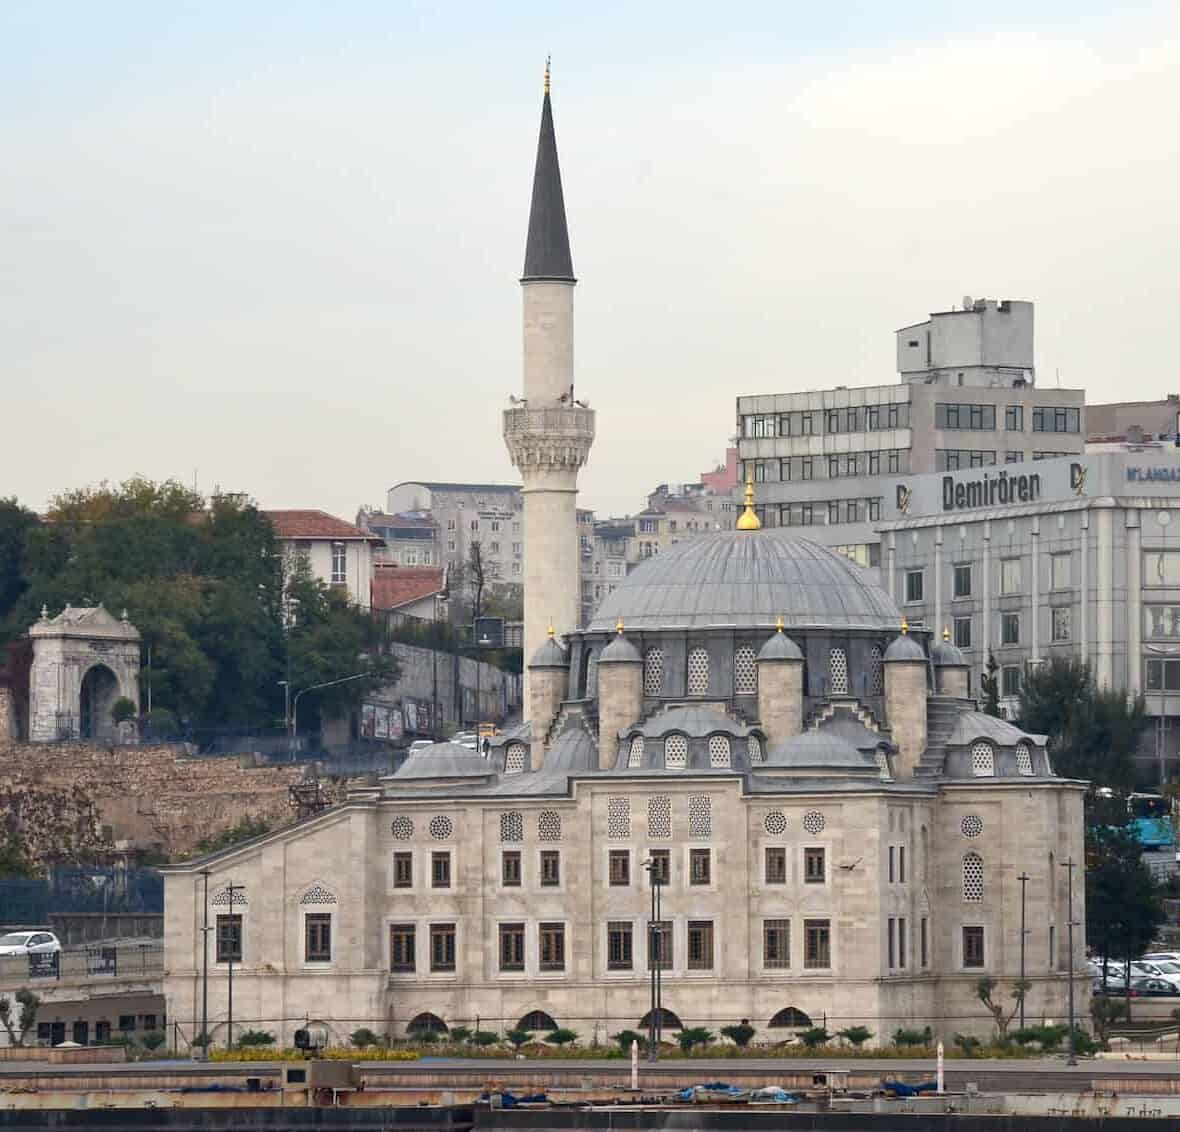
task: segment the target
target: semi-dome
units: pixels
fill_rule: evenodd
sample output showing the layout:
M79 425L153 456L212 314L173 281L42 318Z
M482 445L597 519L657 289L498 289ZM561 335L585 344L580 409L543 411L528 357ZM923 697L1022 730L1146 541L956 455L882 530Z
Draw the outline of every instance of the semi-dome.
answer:
M788 628L825 627L845 629L896 630L902 616L886 592L871 582L866 571L843 556L804 537L779 529L755 531L724 531L689 539L643 562L600 604L588 628L592 631L613 630L620 617L630 631L693 627L765 627L774 625L780 615Z

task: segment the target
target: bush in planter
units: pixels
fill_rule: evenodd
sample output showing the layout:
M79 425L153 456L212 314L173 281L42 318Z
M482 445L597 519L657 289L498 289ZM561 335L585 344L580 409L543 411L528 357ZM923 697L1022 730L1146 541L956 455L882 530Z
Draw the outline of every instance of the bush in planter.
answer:
M449 1038L452 1043L461 1044L470 1041L472 1036L472 1032L470 1028L463 1026L458 1026L450 1028Z
M440 1039L439 1033L434 1030L428 1029L416 1029L409 1032L409 1037L412 1042L419 1044L429 1045L438 1043Z
M872 1031L863 1026L855 1026L844 1029L838 1032L838 1036L842 1038L855 1048L859 1049L872 1035Z
M691 1053L693 1047L707 1045L714 1040L714 1035L708 1029L701 1027L680 1029L677 1039L681 1049L686 1054Z
M981 1045L980 1039L972 1036L959 1033L955 1033L953 1040L954 1044L960 1048L964 1055L969 1058L975 1056Z
M514 1048L519 1049L531 1040L531 1035L529 1031L517 1029L513 1029L506 1032L505 1037L512 1044Z
M137 714L137 705L127 697L120 697L113 704L111 710L111 716L113 723L117 725L135 719Z
M238 1037L237 1045L244 1048L270 1046L275 1044L276 1039L273 1033L260 1030L247 1030L240 1033Z
M751 1026L747 1020L743 1019L739 1024L723 1027L720 1032L725 1037L729 1039L740 1048L744 1048L748 1046L756 1032L755 1028Z
M931 1029L928 1025L924 1030L899 1028L893 1035L893 1043L898 1046L926 1046L930 1044L933 1036Z
M487 1047L498 1043L500 1038L493 1032L479 1030L472 1033L469 1039L472 1044L479 1047Z
M364 1049L381 1044L381 1039L375 1032L366 1027L361 1027L353 1031L349 1038L352 1044L359 1049Z
M153 1030L145 1033L140 1039L141 1043L146 1050L153 1052L163 1046L167 1042L167 1037L164 1031L160 1030Z
M638 1047L641 1052L646 1048L647 1040L646 1036L630 1029L624 1029L611 1037L618 1045L624 1054L630 1054L632 1041L638 1042Z
M815 1049L830 1042L832 1037L825 1027L812 1027L800 1032L798 1036L800 1041L809 1049Z
M559 1027L548 1033L547 1040L551 1043L563 1047L568 1044L576 1042L578 1036L577 1033L567 1028Z

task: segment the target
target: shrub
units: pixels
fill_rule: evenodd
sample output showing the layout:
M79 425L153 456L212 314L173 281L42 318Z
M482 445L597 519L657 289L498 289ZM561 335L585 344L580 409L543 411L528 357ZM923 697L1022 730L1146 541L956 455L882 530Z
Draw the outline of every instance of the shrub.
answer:
M1073 1033L1074 1052L1079 1055L1086 1056L1091 1056L1098 1050L1099 1045L1090 1034L1080 1027L1075 1026Z
M192 1047L204 1049L212 1044L212 1039L206 1032L202 1031L195 1035L191 1042Z
M854 1026L838 1032L838 1036L842 1037L850 1044L859 1049L872 1035L872 1031L863 1026Z
M513 1029L506 1032L505 1036L514 1048L518 1049L531 1040L531 1035L529 1031L517 1029Z
M409 1032L409 1036L412 1041L418 1044L428 1045L437 1043L440 1039L440 1035L435 1030L429 1029L416 1029Z
M159 740L175 739L181 732L175 714L168 708L156 708L146 716L146 731L149 737Z
M960 1033L955 1033L953 1040L954 1044L958 1046L967 1058L973 1057L980 1047L981 1043L978 1038Z
M577 1033L567 1028L558 1027L547 1034L548 1041L560 1047L576 1042L578 1036Z
M707 1045L713 1040L714 1036L710 1031L702 1027L680 1029L678 1036L678 1042L682 1051L689 1054L696 1045Z
M1036 1025L1017 1029L1012 1035L1013 1040L1023 1046L1033 1042L1038 1043L1043 1051L1050 1052L1058 1050L1069 1031L1068 1025L1060 1024L1058 1025Z
M748 1020L743 1019L739 1024L723 1027L720 1032L725 1037L729 1039L740 1048L748 1046L756 1032L755 1028L749 1025Z
M499 1039L498 1035L493 1032L479 1030L472 1033L469 1040L472 1044L481 1047L487 1047L498 1043Z
M381 1040L375 1032L366 1027L361 1027L353 1031L349 1038L352 1044L359 1049L364 1049L373 1046L380 1046Z
M160 1030L152 1030L144 1034L141 1038L141 1044L149 1051L155 1051L165 1044L167 1037L164 1031Z
M814 1049L831 1041L832 1035L823 1027L812 1027L800 1032L798 1036L801 1042L809 1049Z
M470 1028L463 1026L457 1026L450 1029L449 1037L452 1042L458 1044L464 1043L470 1041L472 1036L472 1032Z
M276 1040L274 1033L259 1030L247 1030L239 1034L237 1045L244 1048L270 1046L274 1044Z
M613 1039L624 1053L629 1054L630 1052L632 1041L637 1042L639 1050L642 1051L646 1048L647 1042L647 1037L634 1030L626 1029L614 1035Z
M893 1034L893 1043L898 1046L922 1046L929 1045L932 1040L932 1029L928 1026L922 1030L900 1028Z
M135 718L137 713L137 708L135 703L127 697L119 697L114 703L111 710L112 721L117 725Z

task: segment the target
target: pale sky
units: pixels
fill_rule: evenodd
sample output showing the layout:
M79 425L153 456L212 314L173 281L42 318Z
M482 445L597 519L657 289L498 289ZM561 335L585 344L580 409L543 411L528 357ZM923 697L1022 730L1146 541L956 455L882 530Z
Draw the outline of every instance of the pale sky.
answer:
M1180 5L1131 2L611 3L205 2L8 0L0 6L0 389L0 491L38 509L57 491L137 474L250 493L265 507L318 507L347 518L403 479L515 481L500 435L500 411L520 385L520 276L545 55L553 53L553 101L575 267L577 391L598 410L598 433L578 502L605 515L636 510L655 483L693 479L722 457L739 395L894 382L893 330L971 295L1035 301L1038 383L1087 388L1089 401L1157 398L1180 389L1174 350L1180 255Z

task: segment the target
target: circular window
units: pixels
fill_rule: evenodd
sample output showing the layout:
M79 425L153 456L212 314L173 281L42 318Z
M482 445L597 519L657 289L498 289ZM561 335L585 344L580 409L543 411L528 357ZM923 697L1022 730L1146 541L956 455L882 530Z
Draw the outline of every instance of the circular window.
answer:
M453 833L453 824L450 818L441 815L437 815L432 818L429 824L429 832L433 839L440 840L445 840L451 837Z
M808 811L804 816L802 820L802 826L806 832L813 835L817 835L823 832L826 823L823 814L817 811Z
M961 821L961 831L963 835L969 838L973 838L977 837L982 833L984 826L982 818L974 814L970 814L963 817Z
M391 826L391 830L393 837L399 840L409 840L413 835L414 831L414 827L412 819L405 815L399 815L393 819Z
M764 820L764 827L767 833L775 836L783 834L786 830L787 826L787 821L782 811L775 810L768 813Z

